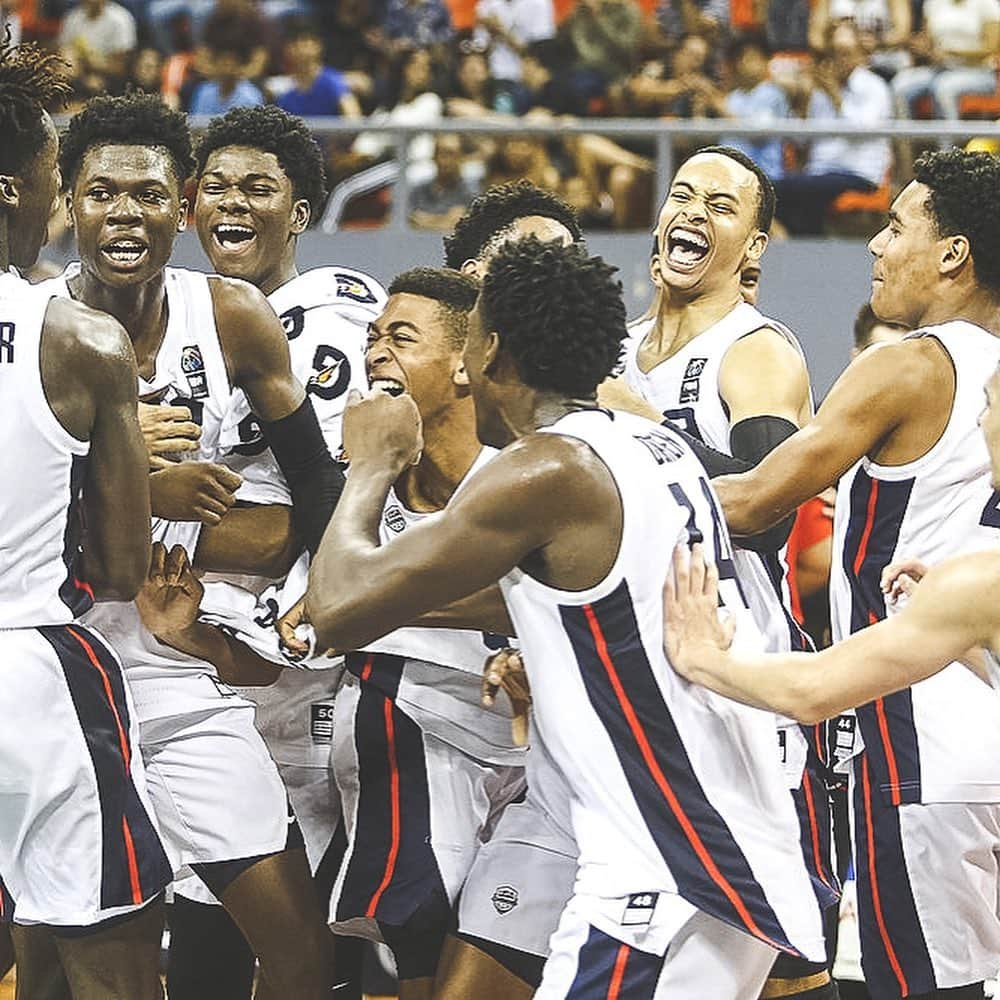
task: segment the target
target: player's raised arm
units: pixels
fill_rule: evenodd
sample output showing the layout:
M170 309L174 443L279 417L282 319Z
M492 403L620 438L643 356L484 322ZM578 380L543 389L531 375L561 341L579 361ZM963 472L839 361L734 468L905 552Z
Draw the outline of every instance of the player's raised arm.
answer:
M919 401L935 381L941 348L928 338L884 347L861 355L837 381L812 421L777 447L752 469L739 475L722 477L714 481L731 532L738 537L760 533L794 511L798 506L832 484L861 457L876 450L919 405Z
M73 303L54 299L48 311L42 349L43 368L47 391L72 377L90 397L88 406L76 411L92 413L89 459L83 493L86 521L83 576L102 598L121 600L133 599L145 579L150 553L150 499L147 474L148 457L138 421L137 370L132 344L125 330L114 320Z
M749 655L736 653L728 648L731 636L719 622L717 580L697 552L690 558L678 549L665 589L664 648L673 667L689 680L747 704L785 714L804 723L816 722L902 689L928 677L964 655L971 647L984 644L996 649L1000 639L1000 624L986 595L1000 587L1000 553L986 552L950 559L928 573L904 610L821 652Z
M217 326L233 384L243 390L260 421L262 430L292 493L296 525L306 547L314 553L343 488L343 473L330 454L311 403L291 369L287 340L280 322L262 293L248 284L215 278L213 294Z

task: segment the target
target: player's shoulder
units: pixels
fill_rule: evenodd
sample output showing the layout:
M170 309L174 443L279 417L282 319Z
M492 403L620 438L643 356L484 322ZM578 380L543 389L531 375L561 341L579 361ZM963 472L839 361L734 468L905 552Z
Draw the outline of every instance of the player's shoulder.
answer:
M43 337L51 343L58 344L61 363L79 373L81 378L89 376L99 383L109 387L122 379L134 379L136 372L135 355L130 337L120 323L111 316L69 298L51 298L46 312L43 327Z
M271 298L283 301L294 299L297 304L307 308L328 305L350 310L381 311L387 299L386 291L378 280L366 273L356 269L335 265L326 265L302 272L273 293Z

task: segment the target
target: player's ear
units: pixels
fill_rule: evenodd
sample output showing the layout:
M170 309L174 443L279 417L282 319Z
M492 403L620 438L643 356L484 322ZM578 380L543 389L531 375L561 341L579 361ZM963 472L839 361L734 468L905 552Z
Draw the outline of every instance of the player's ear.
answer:
M749 241L745 255L743 266L749 263L755 264L759 262L768 244L769 239L768 234L761 230L756 230L752 235Z
M177 232L182 232L186 230L189 210L189 203L187 198L180 198L177 224Z
M461 273L468 275L475 278L480 277L478 261L470 258L463 263L460 268Z
M308 227L311 217L311 209L308 201L304 199L299 199L292 206L291 231L294 235L299 235Z
M650 257L649 265L650 277L653 284L658 288L663 288L663 281L661 269L661 260L658 252Z
M971 247L968 239L965 235L957 234L942 239L943 246L941 254L939 271L944 274L953 274L971 259Z
M460 387L469 387L469 378L463 360L460 360L452 375L453 384Z
M16 181L12 175L0 174L0 203L5 209L10 210L17 209L19 202L19 193Z
M491 331L485 335L485 344L483 352L483 359L482 370L483 374L489 375L497 371L499 365L500 345L500 339L497 331Z

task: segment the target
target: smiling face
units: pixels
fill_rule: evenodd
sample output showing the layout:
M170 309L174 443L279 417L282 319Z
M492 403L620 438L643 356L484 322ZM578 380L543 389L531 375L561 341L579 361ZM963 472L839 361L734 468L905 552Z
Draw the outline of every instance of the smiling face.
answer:
M85 155L68 200L69 220L76 232L81 263L84 269L93 273L102 284L121 287L143 283L158 275L169 261L177 231L184 229L187 204L181 196L181 182L175 175L170 156L166 150L152 147L125 145L104 145L91 148Z
M382 313L370 326L366 349L366 372L370 385L394 395L407 394L412 397L425 424L454 403L457 398L469 395L462 387L467 386L462 365L462 347L457 343L450 313L436 300L410 293L398 293L390 296Z
M979 418L979 424L984 435L991 462L991 478L994 489L1000 490L1000 368L997 368L985 385L986 405Z
M657 238L660 252L652 258L651 272L654 283L691 296L701 295L730 286L738 289L740 272L747 266L758 263L768 239L757 227L758 181L752 172L724 154L707 153L694 155L677 172L658 219Z
M294 257L295 237L305 229L309 220L309 202L295 198L292 183L273 153L250 147L232 146L215 150L209 155L199 182L195 205L195 223L200 241L215 270L222 275L241 278L269 291L275 275L283 274Z
M61 181L58 163L58 136L50 117L44 113L45 140L37 154L23 165L15 180L18 200L16 208L12 211L9 229L9 251L11 264L25 269L34 265L41 249L48 240L48 224L56 204Z
M930 189L914 180L903 190L891 206L887 225L867 245L874 257L871 306L876 315L884 321L898 323L914 329L922 325L922 319L935 300L941 278L938 265L948 237L939 237L935 223L927 207Z

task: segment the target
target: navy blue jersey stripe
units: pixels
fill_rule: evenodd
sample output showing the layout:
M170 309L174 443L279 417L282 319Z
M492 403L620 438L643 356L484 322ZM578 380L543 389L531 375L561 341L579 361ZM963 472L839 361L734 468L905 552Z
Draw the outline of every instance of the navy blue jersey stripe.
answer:
M395 700L399 690L405 661L403 657L384 653L348 652L345 658L345 666L349 671L362 680L364 684L375 688L391 700Z
M86 477L88 462L87 456L73 455L71 465L69 495L63 541L62 560L66 568L66 576L58 591L60 598L74 616L78 617L94 605L93 592L89 585L79 577L80 559L80 545L84 530L82 493Z
M832 824L830 802L825 783L814 771L811 763L807 762L800 787L791 791L800 827L800 842L813 890L820 908L823 912L840 901L840 886L831 860Z
M886 617L886 607L880 584L882 570L892 559L897 547L902 524L915 481L911 479L897 482L875 480L859 467L850 490L850 515L842 562L851 590L851 632L856 631ZM920 758L910 688L858 708L857 715L875 787L889 793L895 805L921 801Z
M586 941L578 953L577 973L566 995L566 1000L652 1000L664 961L661 957L632 948L592 926Z
M937 990L933 968L912 893L902 842L898 809L888 804L871 783L864 754L854 761L855 851L859 922L862 946L862 967L872 996L893 997L929 994Z
M757 553L758 557L763 565L781 608L789 635L790 649L794 651L814 651L813 644L797 622L785 602L782 586L785 576L785 569L777 552L771 552L766 554Z
M445 890L431 844L430 804L423 740L420 729L377 688L363 682L355 716L355 746L358 763L359 795L353 845L337 908L337 920L368 916L390 925L403 925L416 910L437 904Z
M591 605L560 607L561 618L581 673L589 699L611 740L638 807L682 895L697 908L776 947L796 953L725 820L712 805L700 783L639 638L639 629L627 584L624 580L612 593Z
M12 923L14 918L15 902L13 898L10 894L2 878L0 878L0 923Z
M96 777L102 817L102 851L101 908L135 905L152 898L172 880L172 871L155 828L136 790L123 742L128 737L129 719L120 664L96 635L79 624L68 626L39 627L38 632L49 642L59 659L90 754ZM89 659L88 650L95 655L97 666Z

